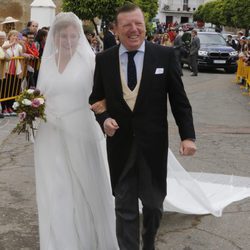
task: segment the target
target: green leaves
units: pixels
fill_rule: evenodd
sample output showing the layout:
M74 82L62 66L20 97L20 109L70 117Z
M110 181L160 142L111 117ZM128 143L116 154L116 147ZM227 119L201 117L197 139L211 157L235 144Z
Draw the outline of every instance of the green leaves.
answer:
M239 28L243 28L248 29L250 26L250 4L249 0L215 0L217 1L212 1L200 6L194 14L194 20L201 20L212 23L218 25L222 25L234 27Z
M75 13L80 19L85 20L91 20L96 28L96 24L94 20L97 16L100 20L101 19L107 23L113 21L116 13L116 9L122 5L127 1L124 0L63 0L63 6L62 4L63 11L70 11ZM158 8L158 0L130 0L141 7L147 18L146 21L150 21L154 17L156 16ZM96 30L97 34L99 32Z

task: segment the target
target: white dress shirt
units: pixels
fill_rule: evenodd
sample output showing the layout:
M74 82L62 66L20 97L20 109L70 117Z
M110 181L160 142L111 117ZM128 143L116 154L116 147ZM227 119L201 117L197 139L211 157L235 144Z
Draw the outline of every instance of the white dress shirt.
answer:
M137 81L141 78L143 66L144 57L145 49L145 40L140 47L137 51L139 51L135 54L134 58L135 66L136 64ZM120 43L119 52L119 56L120 64L122 68L120 69L123 71L126 82L126 83L128 82L127 75L128 53L127 55L128 50L121 44Z

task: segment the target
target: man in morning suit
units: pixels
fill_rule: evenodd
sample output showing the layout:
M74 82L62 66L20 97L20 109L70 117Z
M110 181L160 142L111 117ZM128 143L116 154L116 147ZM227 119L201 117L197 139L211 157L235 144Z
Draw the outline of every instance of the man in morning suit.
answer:
M105 33L103 41L104 49L105 50L106 50L111 47L115 46L117 44L116 41L115 35L114 32L114 25L113 23L109 23L108 26L108 31Z
M192 30L191 35L190 56L190 64L193 74L192 72L191 76L197 76L198 74L198 61L197 63L198 57L198 52L200 48L200 40L198 36L197 37L197 32L196 30Z
M169 96L172 111L179 129L181 139L180 150L181 155L192 155L196 152L195 139L195 134L193 125L192 110L186 95L176 62L174 49L158 45L145 41L145 23L143 14L140 8L133 4L126 4L117 11L116 18L116 30L121 44L97 55L93 90L89 100L98 122L107 136L107 152L113 193L115 197L116 227L118 242L121 250L139 250L139 217L138 198L143 204L143 229L142 234L143 250L153 250L156 234L159 227L163 209L163 203L166 193L167 158L168 150L167 96Z

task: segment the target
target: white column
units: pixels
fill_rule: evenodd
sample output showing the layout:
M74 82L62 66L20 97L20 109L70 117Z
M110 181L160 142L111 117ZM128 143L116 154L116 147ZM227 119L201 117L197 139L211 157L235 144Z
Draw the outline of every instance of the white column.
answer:
M31 4L31 17L30 19L38 22L39 28L46 26L51 26L52 23L55 17L55 11L56 7L53 1L51 0L34 0Z

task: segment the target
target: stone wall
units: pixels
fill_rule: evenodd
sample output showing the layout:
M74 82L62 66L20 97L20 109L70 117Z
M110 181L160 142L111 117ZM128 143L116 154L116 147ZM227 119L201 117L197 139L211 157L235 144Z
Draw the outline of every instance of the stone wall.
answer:
M20 21L16 23L16 29L18 30L22 30L30 19L30 4L34 1L32 0L0 0L0 24L6 17L10 16ZM60 12L61 10L62 0L53 0L53 1L56 6L56 13ZM0 25L0 30L2 30L2 25Z

